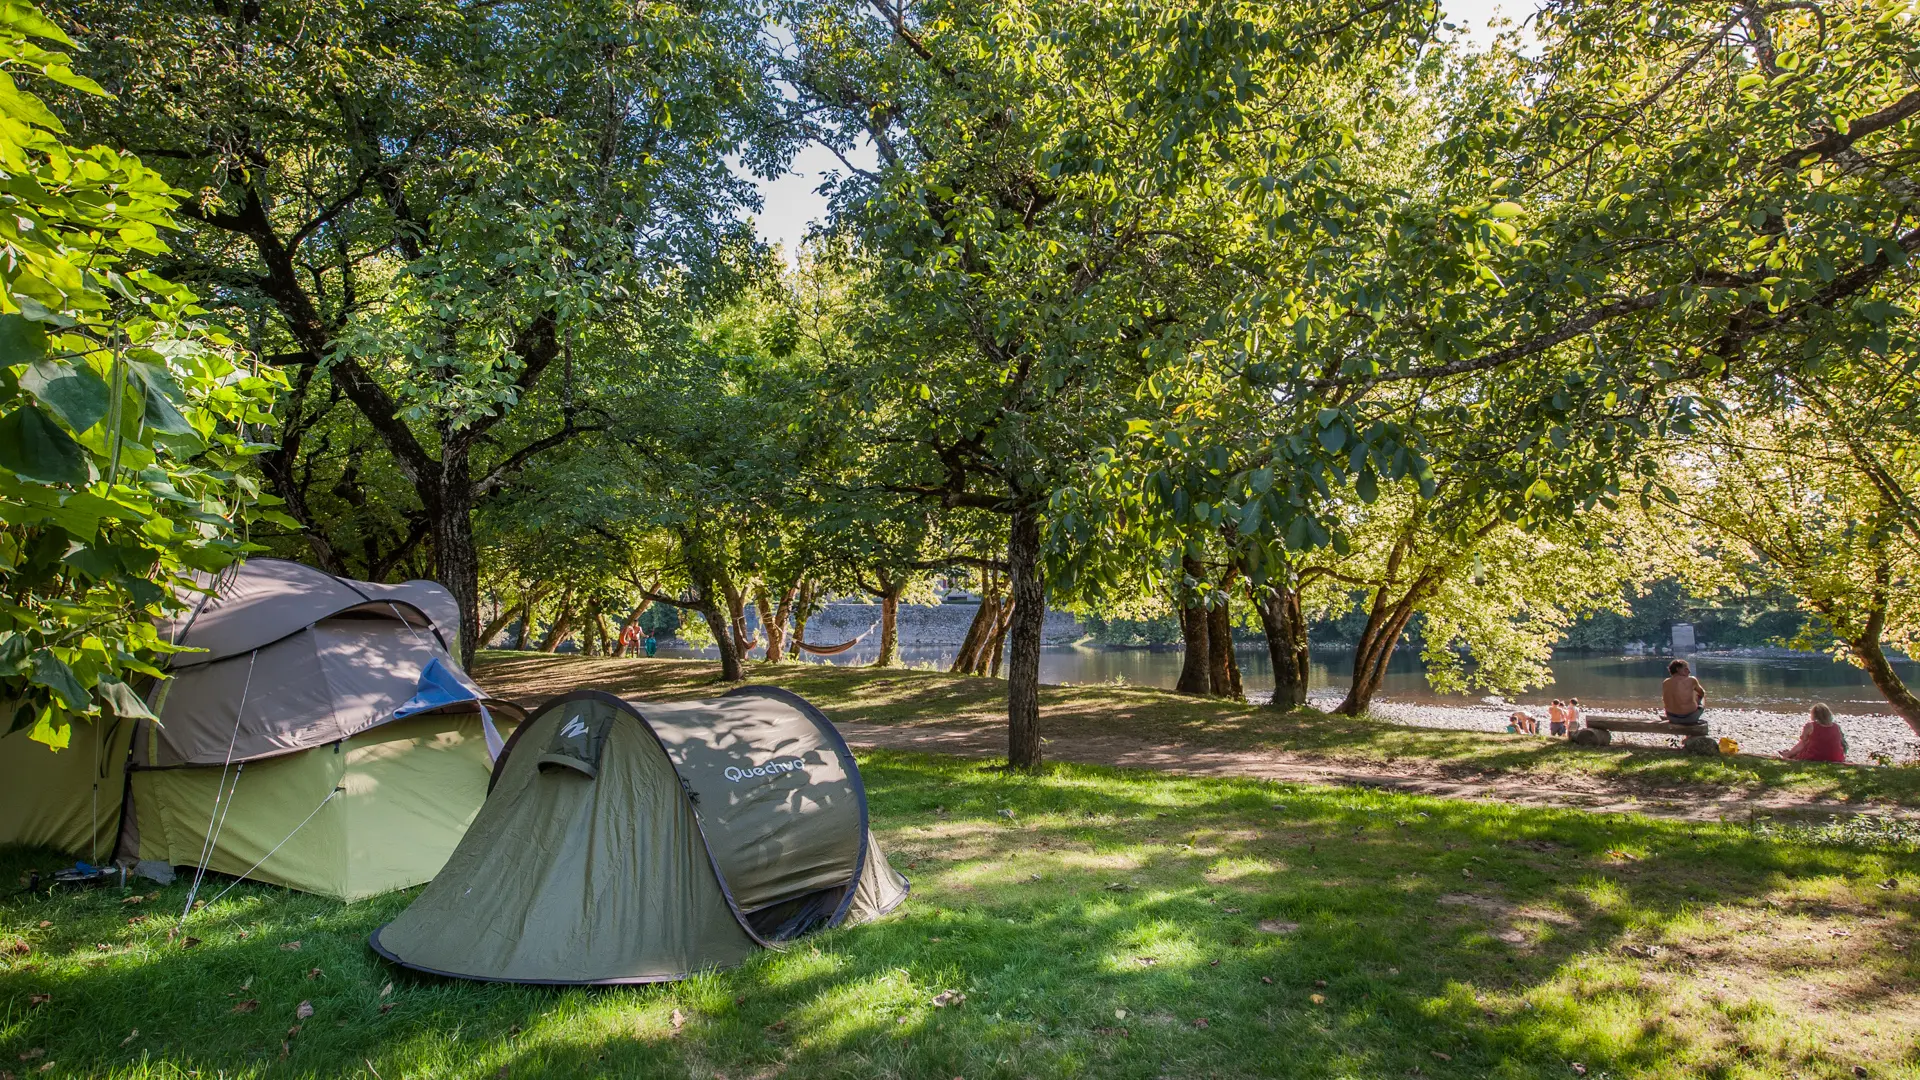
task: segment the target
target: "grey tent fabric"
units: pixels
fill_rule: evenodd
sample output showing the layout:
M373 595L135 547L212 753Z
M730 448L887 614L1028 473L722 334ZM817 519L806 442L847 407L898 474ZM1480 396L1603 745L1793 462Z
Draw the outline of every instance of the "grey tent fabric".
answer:
M390 586L341 579L296 562L252 558L206 584L219 591L162 629L176 644L207 651L172 654L169 679L155 686L148 704L161 723L144 723L135 743L143 767L214 765L272 757L335 742L394 719L394 708L413 696L422 672L437 657L474 700L496 705L454 662L448 646L458 640L457 606L445 589L429 581Z
M866 794L853 758L831 723L807 702L780 689L748 687L716 699L673 703L639 702L589 689L555 698L534 709L496 765L494 789L444 870L399 918L374 933L370 945L389 960L426 972L472 979L572 985L666 981L741 961L757 950L819 929L878 918L902 902L909 886L888 864L868 829Z
M247 559L216 576L204 576L200 583L206 594L182 597L193 606L161 623L162 636L175 644L205 651L176 654L170 662L175 669L223 660L284 638L317 621L358 608L432 630L447 648L457 647L459 636L458 606L449 592L435 582L415 581L392 585L342 579L305 564L269 557Z

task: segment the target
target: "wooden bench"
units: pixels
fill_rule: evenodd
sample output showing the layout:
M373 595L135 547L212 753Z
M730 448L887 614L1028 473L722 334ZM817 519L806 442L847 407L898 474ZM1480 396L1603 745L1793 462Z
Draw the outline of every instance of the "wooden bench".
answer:
M1571 742L1585 746L1605 746L1612 743L1612 732L1632 732L1670 735L1683 738L1682 748L1691 753L1717 756L1720 752L1718 741L1710 736L1708 724L1704 722L1688 724L1597 716L1588 716L1582 729L1571 736Z

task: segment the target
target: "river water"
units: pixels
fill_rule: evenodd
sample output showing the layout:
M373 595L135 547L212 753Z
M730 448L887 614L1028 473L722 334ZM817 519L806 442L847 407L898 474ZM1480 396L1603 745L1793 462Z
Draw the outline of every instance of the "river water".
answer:
M1813 703L1825 701L1838 715L1887 714L1887 704L1860 669L1815 654L1786 657L1696 656L1690 659L1715 708L1801 714ZM1542 705L1554 698L1578 697L1588 710L1647 710L1657 707L1668 658L1656 656L1569 655L1552 661L1553 685L1513 696L1512 701ZM1120 684L1172 689L1182 664L1181 650L1050 647L1042 650L1041 682L1056 685ZM1379 696L1384 700L1433 705L1477 705L1485 701L1485 694L1439 695L1428 688L1419 655L1403 649L1394 655ZM1316 651L1311 668L1310 690L1316 699L1343 691L1351 672L1351 650ZM1263 646L1237 651L1248 696L1258 700L1272 692L1272 668ZM948 667L957 650L953 647L903 647L903 660L912 666ZM876 651L865 647L829 659L836 663L871 663ZM1920 680L1920 663L1896 662L1895 667L1911 686ZM694 655L684 650L663 649L661 655Z

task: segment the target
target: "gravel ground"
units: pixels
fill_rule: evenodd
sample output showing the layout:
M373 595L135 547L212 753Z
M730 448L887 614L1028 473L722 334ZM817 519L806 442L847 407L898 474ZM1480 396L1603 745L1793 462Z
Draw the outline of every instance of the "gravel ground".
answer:
M1741 709L1707 709L1706 718L1714 735L1736 739L1745 753L1771 754L1792 747L1808 718L1803 714ZM1480 704L1442 705L1375 699L1373 715L1399 723L1422 727L1505 732L1506 718L1516 707L1489 699ZM1896 715L1886 713L1873 716L1847 716L1839 719L1849 745L1849 761L1868 762L1870 753L1883 752L1902 762L1920 759L1920 741ZM1614 733L1614 741L1656 746L1677 745L1678 737L1633 733ZM1310 705L1329 710L1339 703L1340 694L1310 694ZM1546 708L1528 705L1528 710L1546 724ZM1604 715L1629 718L1625 713L1608 713ZM1632 719L1653 719L1651 712Z

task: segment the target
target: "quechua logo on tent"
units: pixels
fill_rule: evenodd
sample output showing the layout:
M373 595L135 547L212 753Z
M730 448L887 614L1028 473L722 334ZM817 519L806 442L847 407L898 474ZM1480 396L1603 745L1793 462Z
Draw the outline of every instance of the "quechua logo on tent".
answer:
M722 774L730 781L737 784L745 781L804 771L805 763L800 758L785 760L774 760L762 765L743 769L736 766L728 766Z

